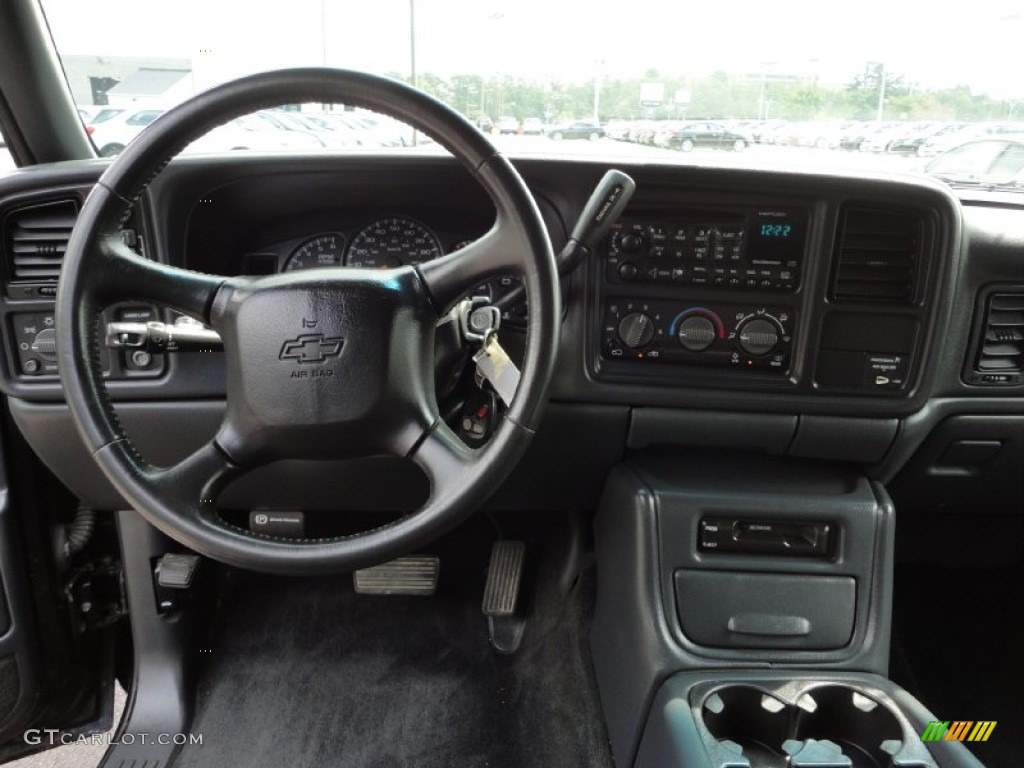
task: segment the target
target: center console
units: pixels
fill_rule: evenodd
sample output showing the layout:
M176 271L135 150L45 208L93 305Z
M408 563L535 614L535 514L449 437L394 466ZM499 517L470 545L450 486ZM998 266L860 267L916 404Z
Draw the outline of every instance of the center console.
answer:
M595 523L599 587L592 636L594 664L617 765L638 767L759 768L774 766L946 768L979 765L960 744L923 745L919 738L930 718L924 708L886 679L892 598L894 510L884 488L848 466L744 454L648 450L613 470L607 482Z

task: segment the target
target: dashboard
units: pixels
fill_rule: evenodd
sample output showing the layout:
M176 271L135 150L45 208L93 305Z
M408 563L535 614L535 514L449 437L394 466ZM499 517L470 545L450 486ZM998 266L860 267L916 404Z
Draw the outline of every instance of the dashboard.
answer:
M947 188L925 180L724 168L617 164L637 181L637 194L607 240L563 282L565 309L549 424L497 503L525 508L585 502L601 490L593 478L630 451L651 448L760 451L859 463L883 480L898 475L943 420L973 415L1024 415L1017 314L1024 315L1024 209L1017 204L958 200ZM153 183L125 226L125 239L151 258L214 274L257 275L304 269L414 265L455 250L486 232L496 215L487 197L454 161L442 157L383 155L328 158L190 158L175 160ZM0 224L4 239L2 314L5 344L0 382L16 422L37 453L76 493L109 505L114 497L101 479L86 476L61 394L49 328L56 274L25 272L38 267L16 253L41 206L62 204L63 237L104 164L95 162L39 168L9 176L0 185ZM224 377L218 354L160 354L143 366L111 349L105 362L109 390L139 446L171 461L214 430L223 411ZM606 165L586 160L533 159L516 162L533 192L557 253ZM173 318L162 308L131 304L108 309L106 319ZM473 294L493 300L514 287L519 277L508 274L478 287ZM502 325L512 351L526 306L507 312ZM159 442L148 435L173 421L179 434ZM271 478L249 487L273 495Z

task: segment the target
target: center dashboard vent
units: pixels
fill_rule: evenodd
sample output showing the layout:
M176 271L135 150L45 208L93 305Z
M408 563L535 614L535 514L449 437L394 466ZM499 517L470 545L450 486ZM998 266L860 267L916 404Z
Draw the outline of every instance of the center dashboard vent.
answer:
M848 302L900 305L913 304L923 248L923 223L920 214L865 206L849 206L842 213L836 255L836 264L831 296L836 302Z
M996 385L1010 385L1019 384L1024 370L1024 292L1014 293L994 293L989 298L977 357L970 383Z
M8 281L14 283L54 282L58 279L69 239L78 214L78 202L72 198L56 201L30 205L11 210L4 219L3 236Z

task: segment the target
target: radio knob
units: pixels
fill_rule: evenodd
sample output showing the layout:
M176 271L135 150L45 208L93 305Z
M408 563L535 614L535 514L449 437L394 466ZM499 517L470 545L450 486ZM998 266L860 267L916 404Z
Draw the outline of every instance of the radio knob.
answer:
M633 349L647 345L653 338L655 330L654 321L646 314L635 312L627 315L621 319L617 331L620 338L626 347Z
M702 352L711 346L716 336L715 326L709 318L701 315L691 315L681 322L677 332L677 336L680 343L687 350L693 352Z
M642 237L639 233L633 232L626 232L621 235L619 239L619 247L623 252L630 253L638 251L643 243Z
M628 262L621 264L618 270L618 274L623 281L633 281L637 276L638 271L636 266L631 263Z
M768 320L759 318L755 318L743 323L738 330L738 336L740 347L748 354L754 356L767 354L774 349L779 339L778 329L775 324Z

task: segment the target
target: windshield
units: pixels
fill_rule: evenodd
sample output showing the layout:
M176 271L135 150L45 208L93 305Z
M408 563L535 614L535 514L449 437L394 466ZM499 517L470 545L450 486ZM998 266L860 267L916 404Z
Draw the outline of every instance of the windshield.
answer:
M580 154L684 162L926 173L932 160L976 139L1024 132L1024 9L1018 0L983 0L964 6L867 0L849 7L792 0L684 4L650 0L549 3L545 0L381 0L360 3L320 0L255 5L191 0L140 3L135 0L42 0L81 117L101 155L115 155L162 111L210 86L252 72L291 66L325 65L364 70L410 81L462 112L509 154ZM339 105L304 104L269 110L220 128L195 147L200 150L329 151L385 147L424 151L423 141L393 121ZM992 159L978 151L979 164Z

